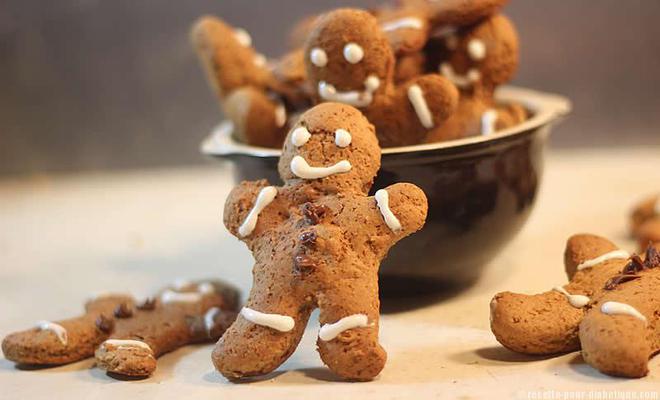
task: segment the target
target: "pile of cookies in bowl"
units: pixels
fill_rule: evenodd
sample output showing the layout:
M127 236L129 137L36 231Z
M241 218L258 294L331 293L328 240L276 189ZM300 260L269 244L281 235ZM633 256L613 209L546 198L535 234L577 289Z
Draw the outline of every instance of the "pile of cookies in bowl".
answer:
M248 33L213 16L205 16L196 23L192 31L192 40L210 82L218 96L226 118L232 123L234 137L246 144L279 149L286 134L301 112L316 104L328 101L349 104L361 110L375 127L382 148L438 142L478 135L489 135L526 121L528 110L517 101L496 102L494 94L497 87L511 80L518 66L519 56L518 35L511 21L499 11L507 0L432 2L434 1L405 0L395 5L387 5L370 10L340 9L309 17L298 23L291 33L291 51L278 59L268 59L256 50Z

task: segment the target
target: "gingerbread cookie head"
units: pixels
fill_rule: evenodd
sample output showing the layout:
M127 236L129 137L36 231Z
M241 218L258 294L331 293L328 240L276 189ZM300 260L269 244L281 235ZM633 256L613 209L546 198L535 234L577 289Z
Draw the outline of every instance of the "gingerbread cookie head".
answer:
M288 185L297 184L305 184L326 193L334 193L344 191L350 191L367 193L380 166L380 150L373 125L356 109L348 105L337 103L322 103L302 114L299 120L286 137L282 155L279 162L279 172L281 177Z
M394 53L376 18L365 11L354 9L339 9L325 14L318 18L316 25L310 34L305 46L305 60L307 75L320 100L341 102L357 107L368 107L376 96L387 91L387 83L391 82L394 70Z
M495 87L510 80L517 69L519 58L519 46L517 33L509 19L502 15L495 15L477 24L463 28L445 37L445 45L449 51L449 57L439 64L440 73L452 82L463 92L482 92L491 95Z

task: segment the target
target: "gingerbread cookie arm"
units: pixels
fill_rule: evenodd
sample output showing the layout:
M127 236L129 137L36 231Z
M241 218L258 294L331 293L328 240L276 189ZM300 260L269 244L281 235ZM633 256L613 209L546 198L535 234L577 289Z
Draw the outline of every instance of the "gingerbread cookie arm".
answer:
M3 353L7 359L19 364L38 365L58 365L78 361L92 356L96 347L109 336L114 326L113 316L114 310L121 304L132 304L134 299L123 295L106 295L90 301L86 305L86 313L82 316L61 321L41 321L37 323L35 328L28 330L11 334L4 338L2 345Z
M426 196L420 188L410 183L398 183L379 190L374 194L373 199L376 203L379 214L378 218L382 220L387 226L392 235L396 237L395 242L421 229L425 222L428 210L428 205Z
M157 300L149 301L137 308L126 308L124 314L117 316L115 332L99 346L95 354L97 366L113 374L142 377L151 375L156 369L156 359L161 355L191 343L216 340L220 336L236 315L237 293L221 283L201 282L183 287L179 290L169 289L161 293Z
M381 144L385 146L417 144L434 128L441 125L455 110L458 102L458 91L454 85L445 78L436 74L429 74L414 79L398 87L390 99L389 106L378 110L384 114L376 117L381 119L375 119L374 110L368 110L371 121L382 121L377 124L377 130Z
M270 186L266 180L261 180L257 181L243 181L231 191L226 200L223 214L223 218L225 226L231 234L244 241L248 242L254 235L259 224L260 216L266 208L274 201L277 196L277 190L274 186Z
M543 294L529 295L507 292L497 294L491 302L491 329L499 342L506 347L517 352L529 354L552 354L573 351L579 348L578 330L586 307L596 294L601 293L609 278L619 272L626 265L627 255L610 242L594 235L575 235L568 240L565 253L565 264L572 282L563 286L557 286Z

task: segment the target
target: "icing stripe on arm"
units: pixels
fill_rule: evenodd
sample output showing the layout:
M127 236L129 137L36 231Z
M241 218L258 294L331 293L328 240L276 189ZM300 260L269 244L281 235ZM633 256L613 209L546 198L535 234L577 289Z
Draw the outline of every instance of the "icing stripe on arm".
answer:
M431 112L429 108L420 85L413 84L408 89L408 98L415 111L420 122L424 127L428 129L433 128L434 125Z
M380 189L375 193L374 197L377 203L379 209L387 226L393 231L397 231L401 229L401 224L397 217L394 215L389 206L389 196L388 192L384 189Z
M496 132L495 125L498 117L497 115L497 111L493 109L488 109L482 114L481 121L481 135L490 135Z
M277 189L272 186L262 188L258 195L254 205L241 226L239 227L238 232L241 237L249 236L252 233L256 226L259 215L263 209L271 203L275 198L277 194Z

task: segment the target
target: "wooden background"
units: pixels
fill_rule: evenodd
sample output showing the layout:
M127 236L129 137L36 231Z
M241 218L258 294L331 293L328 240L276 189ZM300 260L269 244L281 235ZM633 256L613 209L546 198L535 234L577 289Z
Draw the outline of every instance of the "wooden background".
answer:
M341 5L370 6L376 1L226 0L167 1L163 0L67 0L49 1L3 0L0 4L0 175L189 164L204 162L197 149L199 142L221 117L216 102L204 80L187 37L190 24L198 16L210 12L250 31L258 48L272 57L284 52L284 39L288 29L298 17ZM565 94L573 100L575 111L551 139L555 147L589 147L660 144L660 22L660 0L513 0L505 11L517 24L522 40L522 64L514 84Z

